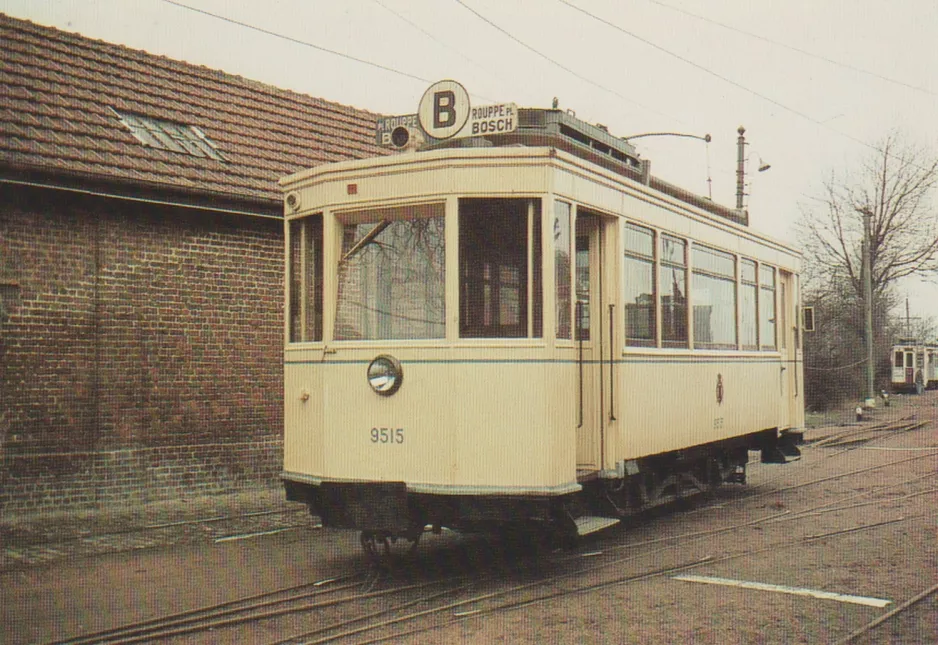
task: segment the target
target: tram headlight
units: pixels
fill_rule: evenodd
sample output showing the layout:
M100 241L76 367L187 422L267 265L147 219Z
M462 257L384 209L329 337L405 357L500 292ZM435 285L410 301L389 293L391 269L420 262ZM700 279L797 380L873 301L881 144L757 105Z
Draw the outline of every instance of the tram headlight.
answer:
M401 386L403 379L403 372L401 364L396 358L388 355L379 355L368 365L367 375L368 381L373 390L378 394L384 396L389 396L395 393Z
M406 126L397 126L391 133L391 142L394 147L401 148L407 145L411 138L411 132Z

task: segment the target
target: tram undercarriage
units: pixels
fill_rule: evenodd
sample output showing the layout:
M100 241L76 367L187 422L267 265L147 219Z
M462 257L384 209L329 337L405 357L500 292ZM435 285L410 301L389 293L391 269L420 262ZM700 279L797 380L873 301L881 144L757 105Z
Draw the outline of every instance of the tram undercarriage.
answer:
M799 457L800 433L780 433L772 429L723 441L637 460L623 465L622 476L600 477L598 473L580 478L580 491L559 495L518 495L498 494L454 495L410 492L404 482L326 482L315 484L285 480L287 500L305 502L326 527L360 530L362 546L366 553L376 558L389 553L390 544L402 539L415 546L426 529L438 532L444 527L462 532L499 534L514 533L534 534L569 541L616 524L623 519L671 503L709 492L724 483L746 484L746 469L750 450L760 450L762 463L786 463Z

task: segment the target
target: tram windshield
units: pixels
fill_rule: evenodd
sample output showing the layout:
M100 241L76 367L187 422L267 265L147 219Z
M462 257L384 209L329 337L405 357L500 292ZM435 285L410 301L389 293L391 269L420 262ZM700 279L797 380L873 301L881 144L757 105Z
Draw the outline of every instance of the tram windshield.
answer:
M334 337L338 340L425 339L445 337L445 291L444 204L437 203L357 212L339 215L342 245L337 274L338 280Z

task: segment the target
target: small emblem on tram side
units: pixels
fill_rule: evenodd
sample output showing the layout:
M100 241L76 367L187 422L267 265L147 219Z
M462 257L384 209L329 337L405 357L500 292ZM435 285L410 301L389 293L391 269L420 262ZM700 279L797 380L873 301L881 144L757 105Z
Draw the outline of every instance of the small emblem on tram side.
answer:
M718 373L717 377L716 388L716 399L718 404L722 404L724 396L724 389L722 375Z

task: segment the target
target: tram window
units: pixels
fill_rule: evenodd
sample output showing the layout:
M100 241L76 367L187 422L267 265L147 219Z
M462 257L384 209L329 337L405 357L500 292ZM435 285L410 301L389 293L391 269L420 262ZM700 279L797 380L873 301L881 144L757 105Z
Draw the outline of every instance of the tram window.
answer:
M571 339L571 205L557 200L554 204L554 227L553 231L554 249L555 278L556 338L561 339Z
M542 335L541 283L539 265L541 261L540 200L518 199L481 199L467 198L459 202L460 307L460 336L468 338L507 338L528 336L528 291L531 290L531 331L535 337ZM530 248L532 271L529 286L529 207L532 203L530 230L534 245Z
M740 269L741 276L740 297L741 320L740 339L743 349L758 350L757 323L758 318L757 299L757 281L756 264L753 260L742 259Z
M775 330L776 326L775 279L775 269L770 266L762 265L759 272L760 282L759 304L760 320L760 340L762 350L775 350L777 346Z
M623 262L624 270L623 290L624 302L626 344L630 346L654 346L656 333L655 311L656 307L656 296L654 284L654 231L633 224L625 223L624 228L625 253Z
M445 300L444 205L440 203L352 213L338 216L342 229L342 248L339 261L335 325L335 340L410 339L441 338L445 336Z
M316 215L290 221L289 226L289 258L290 264L289 287L289 342L322 341L322 286L323 264L322 256L323 240L322 215Z
M896 351L894 358L894 366L897 368L902 368L904 364L904 355L902 351Z
M530 227L530 239L534 242L529 244L530 254L530 265L532 274L531 281L531 295L530 299L532 310L530 327L532 338L543 338L543 316L542 273L543 268L542 245L542 228L539 203L533 208L529 209Z
M590 262L589 258L590 248L590 242L588 233L575 235L575 258L576 270L575 275L576 297L576 323L577 327L576 340L590 341L590 317Z
M662 346L667 347L687 347L688 342L687 327L686 255L687 241L663 234L661 240L660 273Z
M788 326L787 321L788 306L786 286L786 281L781 281L779 285L780 289L780 297L781 307L778 313L780 322L779 344L781 349L786 349L787 347Z
M732 254L701 246L694 246L693 251L693 314L695 347L704 348L735 349L737 345L735 259Z

